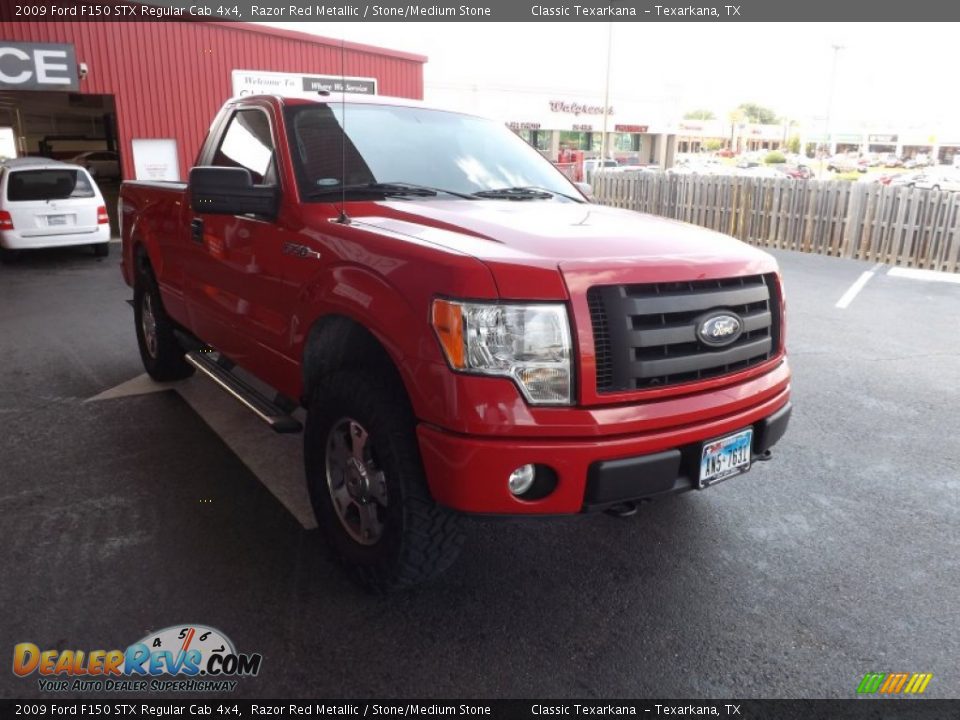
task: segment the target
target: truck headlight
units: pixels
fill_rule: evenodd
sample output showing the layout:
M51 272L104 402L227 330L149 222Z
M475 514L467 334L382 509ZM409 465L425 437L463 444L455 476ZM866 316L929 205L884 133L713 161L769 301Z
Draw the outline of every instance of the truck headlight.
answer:
M569 405L572 401L571 335L565 306L561 304L474 303L435 299L432 308L432 323L449 364L455 371L512 378L529 403L539 405Z

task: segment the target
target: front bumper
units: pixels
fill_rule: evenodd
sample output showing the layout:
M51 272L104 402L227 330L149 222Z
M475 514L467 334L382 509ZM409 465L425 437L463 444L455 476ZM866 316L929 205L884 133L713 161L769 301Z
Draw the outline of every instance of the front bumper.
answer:
M462 512L486 514L567 514L693 489L703 441L752 426L754 430L753 456L765 452L784 434L790 415L789 386L750 408L704 422L688 424L661 431L602 438L580 439L490 438L454 434L426 424L418 426L420 448L431 493L439 504ZM556 472L557 483L552 493L538 500L523 500L509 493L506 479L515 468L528 463L544 465Z

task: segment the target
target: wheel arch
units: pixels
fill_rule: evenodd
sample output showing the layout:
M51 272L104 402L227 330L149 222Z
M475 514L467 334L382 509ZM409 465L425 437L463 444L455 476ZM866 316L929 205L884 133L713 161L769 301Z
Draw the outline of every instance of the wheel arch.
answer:
M135 277L152 268L152 263L147 245L145 241L137 235L132 237L131 250L132 269Z
M308 333L304 345L302 364L302 384L304 395L308 397L322 378L344 370L356 370L386 373L402 391L412 411L412 395L398 363L386 346L375 333L364 324L345 314L332 313L316 318Z

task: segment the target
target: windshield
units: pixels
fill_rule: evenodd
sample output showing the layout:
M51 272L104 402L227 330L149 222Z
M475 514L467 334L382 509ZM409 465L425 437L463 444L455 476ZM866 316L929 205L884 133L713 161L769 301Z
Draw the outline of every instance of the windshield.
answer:
M344 185L357 186L372 183L407 183L466 194L502 188L533 187L564 195L579 196L577 190L539 153L503 126L493 121L455 113L407 107L346 104L346 133L348 141L343 149L346 173L341 158L342 106L318 104L287 107L286 116L291 151L302 196L308 200L312 194L329 202L336 199L317 191L328 191Z
M57 200L71 198L89 198L94 197L93 187L84 172L72 169L39 169L12 171L7 184L7 200L15 202L20 201Z

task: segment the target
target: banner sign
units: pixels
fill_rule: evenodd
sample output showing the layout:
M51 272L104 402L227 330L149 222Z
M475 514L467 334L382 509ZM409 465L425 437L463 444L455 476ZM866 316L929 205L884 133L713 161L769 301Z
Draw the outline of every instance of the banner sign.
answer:
M67 44L33 43L22 43L0 40L0 89L11 90L49 90L75 91L79 89L78 70L74 46Z

